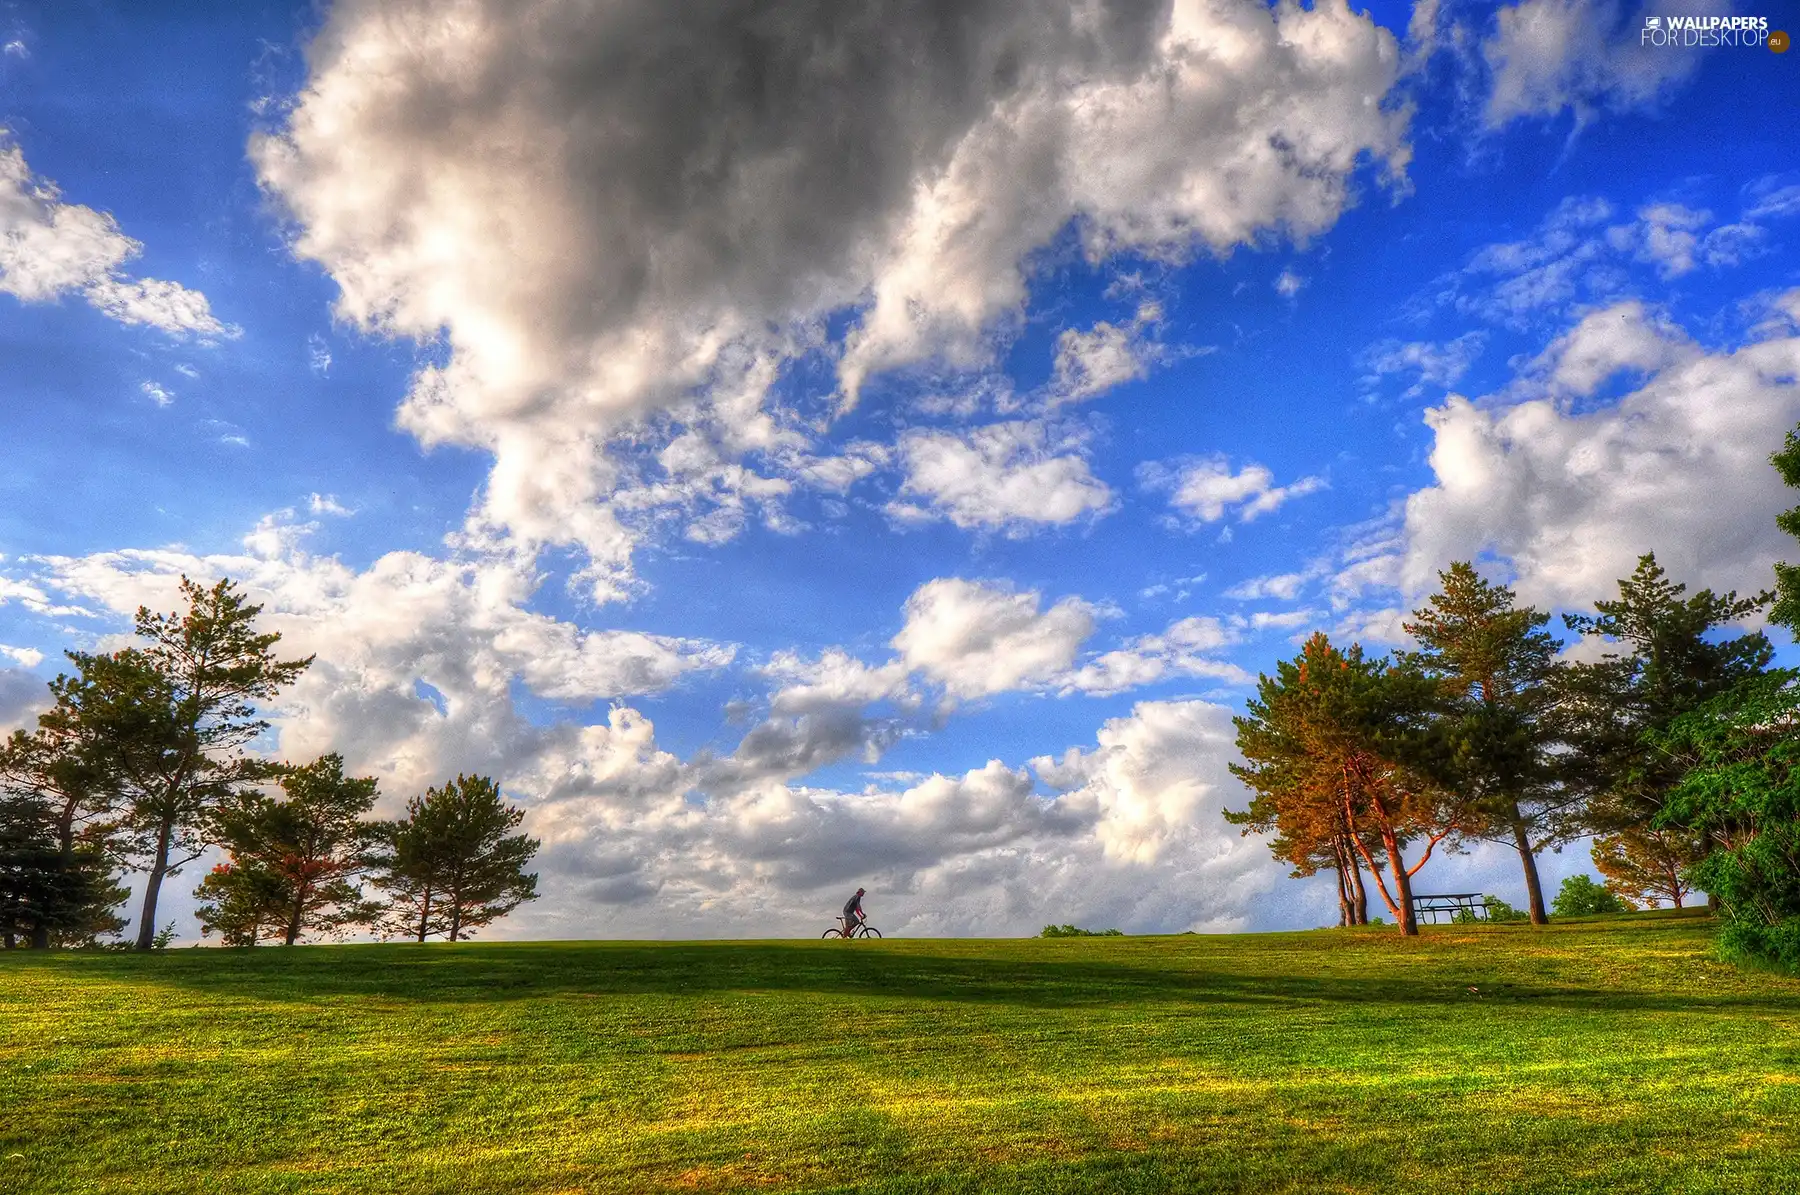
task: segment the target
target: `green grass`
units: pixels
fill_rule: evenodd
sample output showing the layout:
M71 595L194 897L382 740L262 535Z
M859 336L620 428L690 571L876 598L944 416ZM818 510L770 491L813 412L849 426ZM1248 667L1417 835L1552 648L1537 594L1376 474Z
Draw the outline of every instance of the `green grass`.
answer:
M1412 942L1386 931L1009 941L479 944L0 956L0 1192L557 1192L681 1190L1431 1192L1800 1191L1800 982L1715 962L1705 918L1644 915L1552 926L1441 927Z

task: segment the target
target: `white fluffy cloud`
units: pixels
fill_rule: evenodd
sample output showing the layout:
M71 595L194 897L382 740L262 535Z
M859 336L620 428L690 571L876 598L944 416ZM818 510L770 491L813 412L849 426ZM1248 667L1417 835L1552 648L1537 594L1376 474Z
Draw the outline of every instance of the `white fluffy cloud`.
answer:
M281 122L250 147L262 182L293 219L295 252L324 266L340 287L339 316L367 330L447 345L444 359L419 371L399 421L424 441L476 445L495 459L471 526L477 536L582 546L602 597L625 591L638 526L613 495L655 491L699 521L716 495L755 506L767 521L822 415L770 395L784 365L811 352L834 358L846 400L875 372L929 359L979 364L1027 299L1027 258L1073 222L1091 259L1132 252L1170 260L1251 243L1272 232L1302 240L1329 228L1353 198L1352 175L1363 161L1394 174L1405 168L1404 109L1386 102L1399 68L1394 39L1341 0L1269 6L1257 0L1177 0L1172 5L983 2L960 5L736 5L679 13L663 4L474 0L340 0L307 50L308 80ZM723 463L760 460L755 478L673 478L655 454L617 451L627 426L634 445L694 435ZM841 344L821 342L824 316L854 312ZM1098 491L1077 479L1057 492L1087 510ZM722 538L745 520L730 514L699 537Z
M900 500L888 505L889 514L906 522L945 518L962 528L999 530L1016 537L1046 525L1064 525L1106 514L1115 506L1112 490L1092 475L1083 451L1084 441L1078 430L1053 429L1042 420L1013 420L956 432L928 430L909 431L900 438L899 453L905 473Z
M142 251L142 245L125 234L111 215L63 201L55 184L32 175L20 147L11 143L9 131L0 126L0 291L25 302L48 302L70 293L81 294L95 308L123 324L152 326L176 336L217 337L237 335L237 331L215 319L203 294L169 281L125 278L122 267Z
M730 758L680 757L658 744L655 725L640 710L614 703L601 722L534 724L516 710L512 685L578 697L662 689L690 670L720 667L729 652L711 645L580 630L523 609L524 580L499 564L460 565L394 552L361 572L303 554L292 536L240 557L142 551L37 561L39 590L58 590L120 616L140 603L172 608L178 575L232 574L265 606L262 623L283 633L283 650L320 657L273 714L285 756L340 750L353 771L380 776L388 805L460 769L491 773L527 811L526 828L544 842L538 861L544 898L499 928L504 935L718 935L816 932L853 884L867 885L879 924L906 933L1028 933L1050 920L1115 925L1134 930L1229 929L1259 923L1259 900L1282 880L1264 847L1224 826L1217 809L1246 799L1224 768L1232 757L1229 711L1200 701L1145 703L1101 728L1094 746L1031 762L1039 777L1061 795L1041 796L1029 770L997 760L858 793L802 786L794 777L834 758L830 728L849 726L852 746L867 739L858 708L884 700L907 706L910 662L960 693L992 692L1007 684L1043 688L1072 661L1091 624L1091 610L1070 598L1044 610L1038 597L965 582L933 582L914 596L898 661L871 668L836 650L814 659L781 653L761 670L779 683L770 713ZM0 720L25 718L42 691L41 679L0 669ZM1196 651L1225 638L1218 626L1188 619L1162 638ZM187 907L184 893L170 891L170 912Z
M1164 360L1168 351L1146 335L1161 321L1161 308L1153 302L1142 303L1131 321L1119 324L1102 320L1086 330L1066 329L1057 338L1050 399L1053 406L1094 397L1122 384L1147 377L1150 366Z
M1160 633L1137 637L1117 649L1105 652L1058 678L1058 688L1065 693L1111 694L1151 684L1172 676L1209 677L1231 683L1246 683L1254 679L1239 666L1213 658L1214 653L1236 641L1216 617L1193 616L1179 620Z
M1044 684L1067 669L1094 628L1096 608L1078 598L1065 598L1041 610L1041 595L1033 591L1017 592L999 585L950 578L931 581L920 587L905 603L905 625L892 641L909 669L923 672L957 698L976 698L1036 684Z
M1721 5L1690 0L1655 0L1626 7L1616 0L1526 0L1499 9L1491 35L1480 46L1492 74L1492 86L1482 115L1492 129L1521 118L1554 118L1567 109L1583 124L1602 111L1620 112L1655 108L1698 67L1700 51L1679 47L1645 45L1639 35L1646 14L1665 16L1680 13L1721 14Z
M1170 492L1170 506L1188 518L1205 523L1218 522L1231 512L1239 522L1247 522L1277 509L1288 500L1325 488L1324 479L1314 476L1304 477L1286 486L1275 486L1273 473L1263 465L1251 463L1234 472L1225 456L1179 462L1146 464L1139 469L1139 480L1148 488Z
M514 708L510 687L517 682L544 699L578 703L663 691L689 672L722 668L735 658L733 646L618 630L586 630L525 608L533 584L529 573L507 562L440 561L410 552L391 552L359 572L334 559L309 556L300 547L307 529L272 516L246 538L249 554L198 556L175 550L134 550L40 560L32 597L48 608L47 589L117 613L178 605L177 579L232 576L264 607L263 622L283 634L283 650L319 658L287 696L281 749L296 758L338 749L407 792L461 767L493 769L535 733Z
M1633 301L1589 314L1499 400L1479 403L1455 396L1427 416L1435 438L1430 459L1436 482L1407 499L1400 555L1371 559L1369 577L1385 576L1408 594L1423 593L1448 561L1492 552L1511 561L1523 597L1537 603L1582 605L1611 591L1615 578L1628 575L1638 554L1652 549L1674 576L1701 585L1755 592L1770 585L1771 565L1792 547L1772 521L1793 499L1766 460L1800 419L1800 394L1792 381L1800 371L1800 294L1790 292L1774 304L1764 338L1733 348L1704 349L1666 319ZM1576 403L1623 369L1642 375L1624 397L1597 407Z

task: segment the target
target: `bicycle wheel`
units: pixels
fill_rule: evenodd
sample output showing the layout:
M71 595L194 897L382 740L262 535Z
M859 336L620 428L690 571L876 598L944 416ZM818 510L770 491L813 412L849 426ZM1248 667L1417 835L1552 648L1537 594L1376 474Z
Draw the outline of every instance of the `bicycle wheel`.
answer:
M860 930L859 936L867 938L872 937L878 940L882 937L881 932L873 927L865 925Z
M834 927L826 930L821 936L821 940L843 937L840 929Z

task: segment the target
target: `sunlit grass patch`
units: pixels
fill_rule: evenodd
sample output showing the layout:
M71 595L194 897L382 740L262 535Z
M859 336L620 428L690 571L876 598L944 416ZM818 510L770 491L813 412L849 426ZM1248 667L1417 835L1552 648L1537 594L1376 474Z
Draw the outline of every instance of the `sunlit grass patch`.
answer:
M369 1192L751 1190L990 1191L1737 1191L1800 1186L1800 982L1716 962L1704 917L1644 916L1549 927L1442 927L1413 942L1375 931L1202 937L979 941L490 944L0 957L0 1190L26 1192Z

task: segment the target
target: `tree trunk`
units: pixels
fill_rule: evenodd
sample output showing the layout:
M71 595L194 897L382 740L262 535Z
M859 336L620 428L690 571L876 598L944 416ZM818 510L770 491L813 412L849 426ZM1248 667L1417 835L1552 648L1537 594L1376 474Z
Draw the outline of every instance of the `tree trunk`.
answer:
M417 942L425 943L428 929L431 904L431 891L428 887L423 890L421 913L417 934Z
M3 949L8 950L16 949L16 935L12 932L7 930L0 938L3 942Z
M1520 858L1526 884L1530 921L1534 925L1547 925L1549 920L1544 901L1541 881L1535 859L1535 852L1530 843L1525 824L1520 817L1515 803L1512 827L1515 846Z
M50 948L50 931L48 926L40 924L33 927L30 936L30 947L34 949L42 949L46 950Z
M291 946L295 944L300 933L303 908L304 894L297 894L285 929L284 945Z
M153 948L156 932L155 921L160 885L168 870L168 861L174 827L172 818L165 817L159 828L155 857L148 877L135 948L142 951L147 951Z
M1718 915L1720 908L1719 898L1715 894L1707 893L1707 905L1709 913L1714 916Z
M453 901L450 929L448 939L451 943L458 942L462 917L462 912L460 901Z
M1417 936L1419 932L1415 911L1412 904L1410 877L1407 872L1398 839L1392 829L1384 824L1381 830L1383 842L1390 864L1390 870L1395 882L1395 902L1398 907L1394 910L1399 920L1400 930L1403 936Z
M1369 920L1368 909L1368 893L1362 876L1361 867L1353 848L1350 852L1351 868L1350 877L1353 895L1353 925L1367 925Z

